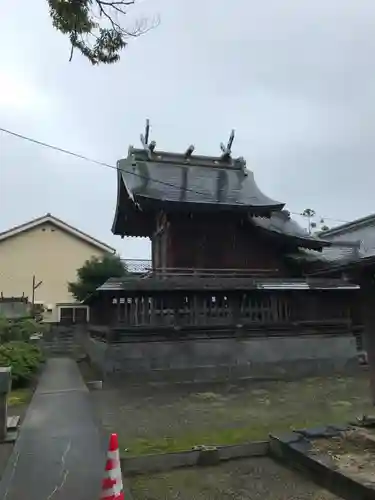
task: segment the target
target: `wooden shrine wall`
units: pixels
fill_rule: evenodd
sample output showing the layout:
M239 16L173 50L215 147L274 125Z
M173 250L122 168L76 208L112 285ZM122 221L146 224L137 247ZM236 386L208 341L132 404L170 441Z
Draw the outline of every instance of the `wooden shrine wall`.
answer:
M206 215L181 215L169 216L163 230L158 232L158 251L154 250L153 254L161 255L155 260L155 264L165 263L168 268L227 269L254 269L277 270L279 275L288 275L280 250L249 223L242 223L236 218L218 214Z

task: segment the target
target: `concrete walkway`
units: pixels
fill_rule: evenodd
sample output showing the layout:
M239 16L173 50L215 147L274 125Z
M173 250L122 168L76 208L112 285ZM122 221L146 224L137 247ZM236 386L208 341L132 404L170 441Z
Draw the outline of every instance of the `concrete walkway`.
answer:
M0 484L0 500L96 500L100 498L100 485L105 463L105 448L99 428L95 421L88 391L83 381L77 366L73 360L64 358L49 359L28 410L18 438Z

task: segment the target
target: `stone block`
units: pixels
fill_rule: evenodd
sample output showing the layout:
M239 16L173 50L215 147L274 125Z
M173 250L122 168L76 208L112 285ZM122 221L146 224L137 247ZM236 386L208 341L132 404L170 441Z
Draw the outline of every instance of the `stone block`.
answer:
M0 367L0 442L4 442L6 438L7 434L7 400L8 394L11 389L11 367Z
M318 427L306 429L297 430L297 432L303 435L304 437L313 439L316 438L322 438L333 437L337 436L342 432L330 426L318 426Z
M302 439L303 439L303 436L297 432L291 432L289 433L285 433L281 435L277 436L272 436L271 434L271 437L280 441L287 444L290 444L298 442Z
M11 367L0 367L0 394L7 394L10 392L11 388Z

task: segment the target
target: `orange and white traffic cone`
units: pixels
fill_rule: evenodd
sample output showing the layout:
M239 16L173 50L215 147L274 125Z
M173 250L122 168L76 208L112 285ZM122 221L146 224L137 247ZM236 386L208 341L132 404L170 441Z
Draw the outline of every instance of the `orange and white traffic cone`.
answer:
M125 500L123 486L119 451L117 434L111 434L109 444L105 469L105 476L102 482L102 490L100 500Z

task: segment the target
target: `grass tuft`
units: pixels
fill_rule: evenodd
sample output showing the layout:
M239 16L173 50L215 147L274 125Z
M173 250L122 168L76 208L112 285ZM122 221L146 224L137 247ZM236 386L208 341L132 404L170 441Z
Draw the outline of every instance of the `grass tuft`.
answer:
M20 405L27 404L30 402L32 395L32 390L28 388L12 390L8 397L8 405L11 406L16 406Z

